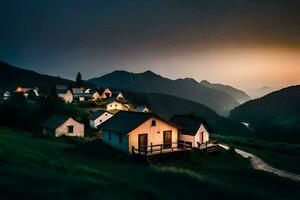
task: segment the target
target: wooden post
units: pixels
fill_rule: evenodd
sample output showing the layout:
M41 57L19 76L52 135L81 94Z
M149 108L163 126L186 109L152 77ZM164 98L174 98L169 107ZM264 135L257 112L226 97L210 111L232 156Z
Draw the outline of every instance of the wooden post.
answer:
M141 153L141 147L139 147L138 152L140 156Z
M185 145L186 147L185 140L183 145L184 147L184 151L185 149Z
M134 146L132 146L132 148L131 153L134 158L134 152L135 154L134 150Z
M144 147L145 155L146 157L147 155L147 147L148 146Z
M160 145L160 153L162 153L162 147L164 146Z
M150 150L152 154L153 152L153 145L151 141L151 149Z

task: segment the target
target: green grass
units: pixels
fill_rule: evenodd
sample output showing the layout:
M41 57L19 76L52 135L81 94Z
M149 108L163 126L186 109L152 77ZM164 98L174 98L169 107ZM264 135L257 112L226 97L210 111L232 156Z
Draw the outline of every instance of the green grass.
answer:
M254 154L258 156L273 166L283 170L291 172L300 174L300 144L291 144L285 143L273 142L262 140L257 140L249 138L239 137L231 136L233 137L223 136L216 136L220 141L230 145L236 148L239 148Z
M125 156L99 141L90 143L82 141L73 144L63 139L53 140L35 138L29 133L0 127L0 199L103 199L201 199L213 199L217 198L228 199L297 199L300 184L267 173L255 171L249 166L249 161L227 151L221 151L215 155L207 156L198 151L194 151L185 159L176 159L164 162L161 167L154 167L132 161Z

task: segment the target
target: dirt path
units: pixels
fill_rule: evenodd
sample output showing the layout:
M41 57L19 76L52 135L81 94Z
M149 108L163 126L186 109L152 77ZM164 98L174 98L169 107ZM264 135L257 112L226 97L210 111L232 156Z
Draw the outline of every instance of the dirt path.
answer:
M251 163L254 169L259 170L260 170L275 174L282 177L291 179L292 180L296 181L300 181L300 175L298 174L287 172L276 168L266 163L260 158L252 154L239 149L235 149L235 152L245 158L250 158ZM230 150L229 146L222 144L220 144L218 145L226 150Z

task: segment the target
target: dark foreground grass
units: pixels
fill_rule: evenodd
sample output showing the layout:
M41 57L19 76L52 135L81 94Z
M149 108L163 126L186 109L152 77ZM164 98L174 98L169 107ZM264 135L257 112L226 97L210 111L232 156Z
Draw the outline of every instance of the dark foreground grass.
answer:
M135 162L106 145L100 142L71 144L64 141L51 141L32 137L31 134L10 129L0 128L0 199L121 199L221 199L298 199L298 190L300 184L265 173L252 170L248 161L228 152L222 151L213 156L205 156L197 151L192 152L186 160L181 159L164 162L161 167L153 167Z
M233 137L223 136L216 136L220 141L229 145L233 147L242 149L258 156L273 166L283 170L291 172L300 174L300 144L292 144L275 142L271 142L263 140L257 140L249 138L239 137L231 136Z

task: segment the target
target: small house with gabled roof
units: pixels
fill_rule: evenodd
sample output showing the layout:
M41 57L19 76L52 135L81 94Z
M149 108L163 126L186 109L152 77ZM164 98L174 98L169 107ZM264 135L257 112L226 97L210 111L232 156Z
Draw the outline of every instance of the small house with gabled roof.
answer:
M63 99L66 103L72 103L73 101L73 95L71 91L72 90L67 89L69 88L64 88L58 89L57 87L56 92L56 93L58 97Z
M119 111L119 112L99 126L102 131L102 137L103 141L116 148L124 152L129 154L133 154L138 152L144 154L148 154L157 152L161 153L168 152L172 151L178 148L178 127L165 120L157 115L153 113L148 113L124 111Z
M133 110L133 111L138 112L150 112L150 111L147 106L139 106L134 109Z
M112 96L112 91L108 88L104 88L106 89L99 89L99 91L98 91L101 96L101 99L111 98Z
M179 141L185 142L190 144L194 147L200 147L200 145L205 143L209 141L209 137L211 130L206 122L203 118L192 115L183 115L175 114L170 118L169 122L174 124L180 127L179 134Z
M89 120L90 127L96 129L97 127L98 126L113 116L114 114L105 110L100 110L96 112L95 112L90 115Z
M59 116L56 115L49 118L49 119L42 124L43 132L44 135L51 135L57 137L64 136L62 135L69 136L84 137L84 124L81 123L77 121L71 117L65 115Z
M114 110L119 110L128 111L130 110L130 106L126 103L120 102L119 100L115 99L116 100L111 100L111 102L106 105L106 109L107 111Z

